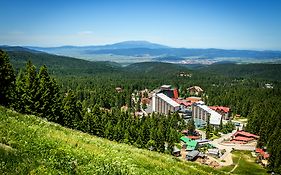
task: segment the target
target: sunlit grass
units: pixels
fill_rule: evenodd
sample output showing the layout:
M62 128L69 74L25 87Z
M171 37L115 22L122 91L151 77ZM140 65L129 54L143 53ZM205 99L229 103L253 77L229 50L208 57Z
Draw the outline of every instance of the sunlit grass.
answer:
M71 130L31 115L22 115L6 109L0 106L0 143L5 146L0 146L0 174L222 174L222 173L209 167L195 163L182 161L169 155L136 148L130 145L122 144L86 134L79 131Z
M255 162L255 158L253 157L252 156L250 151L234 151L232 152L233 156L232 155L234 165L229 166L221 168L220 170L227 172L231 172L233 170L232 174L243 174L260 175L267 174L265 169L260 165L256 163ZM235 166L236 164L237 166L234 171L233 169Z

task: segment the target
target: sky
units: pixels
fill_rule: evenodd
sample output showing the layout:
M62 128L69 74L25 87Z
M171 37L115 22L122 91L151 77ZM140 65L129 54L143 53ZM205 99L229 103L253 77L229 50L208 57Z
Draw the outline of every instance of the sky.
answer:
M107 44L130 40L143 40L175 47L198 48L250 49L261 50L281 50L281 0L0 0L1 7L0 14L0 45L42 46L83 45L98 45Z

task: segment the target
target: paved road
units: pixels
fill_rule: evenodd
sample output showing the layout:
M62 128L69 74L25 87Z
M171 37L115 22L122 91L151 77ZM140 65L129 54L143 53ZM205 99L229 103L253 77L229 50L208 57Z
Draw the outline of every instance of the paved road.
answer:
M230 138L232 134L236 132L236 130L233 130L232 133L224 134L219 138L212 141L210 143L216 147L221 150L225 149L227 151L218 159L220 160L224 160L224 162L220 162L220 165L223 166L228 166L233 164L232 156L231 152L233 147L232 146L228 146L220 144L220 143L226 139L229 139Z
M196 130L198 133L199 131L199 135L200 134L202 139L206 139L206 133L205 132L200 130Z

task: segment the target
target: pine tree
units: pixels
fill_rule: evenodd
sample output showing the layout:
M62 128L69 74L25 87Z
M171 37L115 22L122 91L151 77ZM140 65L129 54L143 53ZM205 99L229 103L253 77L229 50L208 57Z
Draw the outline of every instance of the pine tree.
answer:
M193 134L195 130L195 126L193 118L189 120L187 124L188 133L189 135L193 135Z
M36 103L39 99L37 98L36 94L38 90L39 86L38 76L37 75L36 68L32 63L31 61L28 61L26 65L26 70L25 79L25 87L23 96L22 96L25 108L25 113L30 114L37 114L36 109Z
M13 108L19 112L24 113L25 113L25 105L22 99L23 99L23 94L24 96L25 90L24 71L25 70L21 69L18 74L16 78L16 82L15 95L15 99L12 105Z
M172 153L173 149L173 148L175 144L178 140L179 139L178 134L176 130L170 127L168 131L168 137L166 138L168 145L168 152L171 153Z
M67 127L75 129L79 129L82 123L83 118L82 117L82 106L81 102L76 100L74 93L72 91L68 91L62 102L63 121L63 125L67 126Z
M11 64L10 63L9 58L6 52L0 50L0 90L0 105L2 105L6 106L10 105L13 99L14 92L15 88L15 76L13 68Z
M127 144L130 144L131 140L130 134L127 128L125 131L123 142Z
M27 63L24 71L21 70L18 75L16 81L15 101L13 105L14 108L18 111L22 113L31 114L37 114L36 109L36 103L39 99L37 98L36 94L38 91L39 85L39 81L36 70L35 66L30 62L32 61L28 61Z
M60 109L55 109L61 106L59 104L60 100L59 93L59 89L55 81L49 75L47 69L45 65L40 68L40 70L38 75L39 81L39 85L37 93L36 91L36 96L35 109L38 115L42 117L44 117L51 121L57 121L58 116L56 115L62 115L57 113Z
M113 133L113 126L111 120L109 120L106 125L105 127L104 136L106 138L110 140L113 140L112 131Z
M157 137L155 141L156 141L156 143L157 151L162 152L166 151L165 150L165 144L164 146L165 142L165 139L163 135L163 128L160 126L157 130Z
M208 115L206 126L206 138L209 139L211 135L211 131L210 120L210 116Z

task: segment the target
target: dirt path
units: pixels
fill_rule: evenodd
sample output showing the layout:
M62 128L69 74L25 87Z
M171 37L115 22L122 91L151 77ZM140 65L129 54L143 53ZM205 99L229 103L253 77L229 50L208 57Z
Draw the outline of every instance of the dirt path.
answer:
M242 156L240 156L238 161L236 165L234 167L230 172L231 173L238 167L241 157Z
M198 133L199 131L199 135L200 134L202 139L206 139L206 133L205 132L200 130L196 130Z

